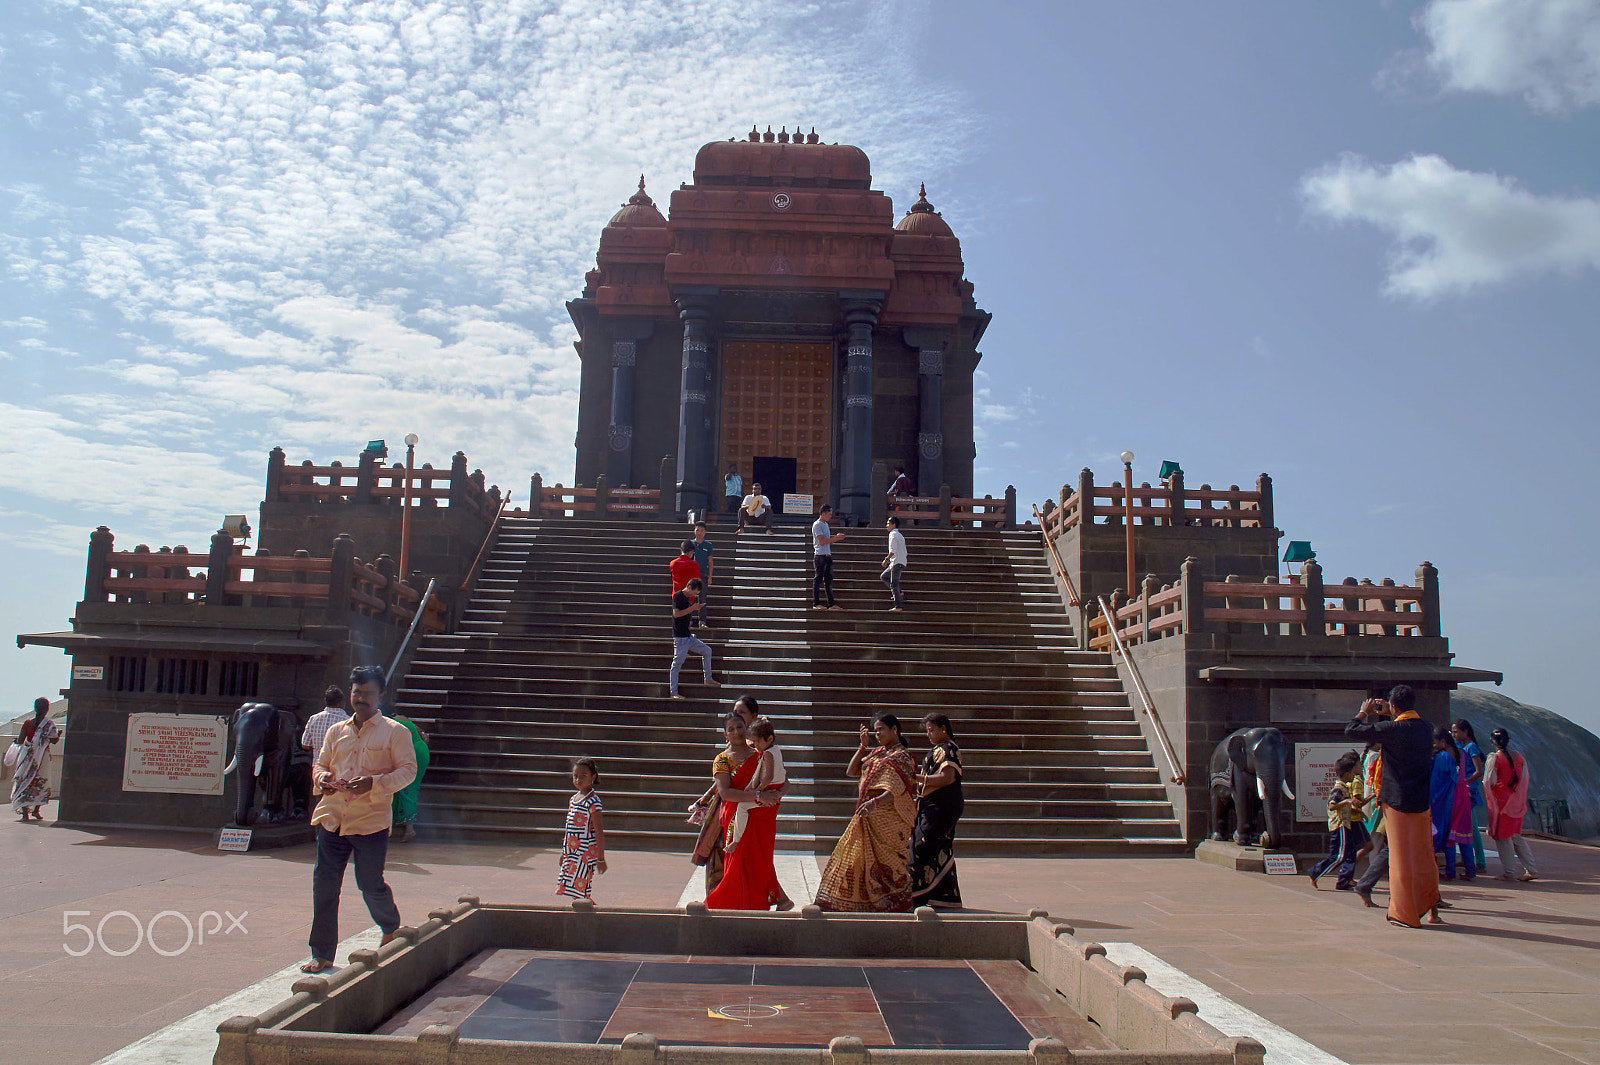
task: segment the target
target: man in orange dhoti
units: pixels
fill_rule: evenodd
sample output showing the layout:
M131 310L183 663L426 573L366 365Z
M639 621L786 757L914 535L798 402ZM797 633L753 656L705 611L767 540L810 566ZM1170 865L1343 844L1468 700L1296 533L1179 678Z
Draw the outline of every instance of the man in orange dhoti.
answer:
M1409 685L1397 685L1390 691L1388 701L1368 699L1344 731L1347 737L1358 742L1376 741L1381 744L1378 793L1383 809L1383 822L1388 835L1388 865L1390 884L1389 922L1419 928L1424 912L1432 923L1442 923L1437 913L1441 902L1437 864L1434 859L1429 801L1433 728L1415 711L1415 693ZM1388 708L1395 712L1392 721L1384 718Z

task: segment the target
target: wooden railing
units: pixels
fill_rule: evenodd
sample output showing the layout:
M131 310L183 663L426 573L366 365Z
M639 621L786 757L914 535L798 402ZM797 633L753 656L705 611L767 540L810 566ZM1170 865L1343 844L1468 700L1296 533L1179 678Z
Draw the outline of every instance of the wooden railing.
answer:
M897 495L888 497L888 513L912 524L938 527L979 528L991 527L1004 528L1016 526L1015 491L1011 489L1001 497L954 497L948 485L943 485L938 496Z
M374 452L363 452L356 467L347 467L336 461L322 467L307 460L298 465L288 465L281 447L270 451L265 502L311 502L335 504L371 504L401 506L407 495L408 472L402 464L383 466ZM413 507L462 507L488 522L501 505L498 485L486 487L481 469L468 474L466 455L457 451L449 469L435 469L428 463L409 471L409 496Z
M1186 489L1181 471L1170 476L1164 484L1153 487L1147 482L1131 490L1133 523L1144 526L1251 527L1273 529L1272 485L1270 476L1261 474L1254 491L1240 489L1236 484L1219 491L1206 484L1197 489ZM1046 504L1042 524L1047 536L1052 540L1073 527L1085 524L1122 525L1128 518L1128 491L1117 481L1108 486L1095 485L1092 471L1082 469L1076 489L1063 486L1061 499Z
M385 554L370 564L355 557L353 541L345 534L335 539L332 557L316 559L303 550L292 556L248 555L225 533L214 534L208 554L195 553L182 546L151 551L145 544L126 552L115 551L111 531L102 525L91 537L85 600L146 604L204 603L222 605L323 607L330 621L344 622L352 612L408 625L416 615L423 597L397 575L395 561ZM423 631L442 632L443 603L432 597L423 609Z
M1415 570L1416 584L1402 586L1387 578L1376 584L1347 577L1342 584L1324 585L1320 564L1308 561L1299 576L1288 581L1247 582L1234 577L1221 581L1203 579L1193 558L1186 562L1178 582L1163 585L1147 576L1137 597L1124 601L1119 592L1110 603L1119 639L1130 646L1184 633L1223 632L1275 635L1439 636L1437 570L1427 561ZM1102 611L1089 621L1090 648L1105 650L1113 646L1108 616Z

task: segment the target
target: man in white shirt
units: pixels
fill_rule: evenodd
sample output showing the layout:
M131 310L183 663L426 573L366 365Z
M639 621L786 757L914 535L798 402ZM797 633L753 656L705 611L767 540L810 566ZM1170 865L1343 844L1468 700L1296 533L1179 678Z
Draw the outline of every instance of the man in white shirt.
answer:
M740 501L743 494L742 479L738 472L736 464L730 464L725 479L725 509L731 514L740 508Z
M761 525L765 527L768 535L773 533L771 525L771 501L763 494L760 483L752 482L750 494L744 497L740 507L738 532L743 533L746 524Z
M818 519L813 525L811 530L814 552L815 574L813 588L814 609L843 610L835 603L832 586L832 561L831 544L845 538L844 532L833 533L829 523L832 513L832 506L824 504L820 510ZM822 595L825 588L827 597L826 608L822 602Z
M903 598L901 588L901 576L906 566L908 557L904 537L899 528L899 517L890 516L885 523L888 533L888 554L883 563L884 568L879 577L889 590L892 598L891 611L903 611Z

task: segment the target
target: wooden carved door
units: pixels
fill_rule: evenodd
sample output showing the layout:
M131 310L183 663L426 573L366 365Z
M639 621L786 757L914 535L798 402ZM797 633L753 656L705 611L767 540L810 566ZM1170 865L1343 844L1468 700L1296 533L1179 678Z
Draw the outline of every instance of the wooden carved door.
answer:
M762 342L729 341L722 348L721 432L717 475L719 483L731 463L736 465L748 491L752 478L752 460L759 456L787 457L796 460L796 492L812 494L818 507L829 498L833 348L828 343Z

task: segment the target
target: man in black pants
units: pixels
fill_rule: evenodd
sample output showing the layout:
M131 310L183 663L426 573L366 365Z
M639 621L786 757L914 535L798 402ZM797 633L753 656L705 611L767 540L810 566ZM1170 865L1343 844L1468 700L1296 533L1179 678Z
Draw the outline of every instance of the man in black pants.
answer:
M811 532L814 550L815 573L813 591L814 609L842 610L834 601L832 586L832 561L831 544L845 538L844 532L832 533L829 522L832 512L832 506L824 504L821 508L818 519L813 525ZM822 602L822 595L825 588L827 597L826 608Z

